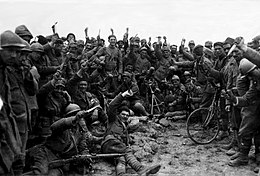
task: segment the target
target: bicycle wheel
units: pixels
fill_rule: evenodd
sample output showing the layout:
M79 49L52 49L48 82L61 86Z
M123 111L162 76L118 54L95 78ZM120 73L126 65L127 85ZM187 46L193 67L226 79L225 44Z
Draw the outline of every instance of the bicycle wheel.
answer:
M219 132L220 128L220 127L216 111L210 111L209 108L200 108L195 110L194 110L189 116L187 120L186 125L188 136L191 140L198 144L207 144L213 141L217 136ZM207 123L204 122L208 121L207 122Z

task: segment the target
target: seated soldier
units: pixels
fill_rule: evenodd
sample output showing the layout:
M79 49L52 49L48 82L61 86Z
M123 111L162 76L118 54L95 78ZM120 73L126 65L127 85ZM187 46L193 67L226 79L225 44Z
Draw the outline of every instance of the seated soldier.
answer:
M83 79L83 77L82 73L84 69L85 68L82 68L68 81L67 86L68 91L72 97L72 101L78 105L79 105L82 110L86 110L98 105L100 105L100 103L96 96L92 93L88 91L88 82ZM99 108L94 110L91 116L85 119L87 124L90 131L94 130L92 126L93 123L99 123L101 128L99 129L101 130L103 126L105 128L107 121L107 116L103 108ZM97 138L93 138L93 140L97 140Z
M202 98L202 94L203 92L201 87L200 86L196 86L193 81L193 79L192 81L191 79L187 81L184 86L185 86L185 88L187 92L187 104L189 112L191 112L196 109L199 108L200 103Z
M89 115L89 114L93 109L86 111L80 111L80 107L74 104L67 105L66 111L65 118L59 119L50 126L52 133L46 140L44 144L36 145L35 147L28 149L26 162L29 170L31 170L24 175L61 175L65 172L74 170L82 174L82 170L85 166L89 166L90 160L86 159L75 163L71 163L68 167L62 165L50 167L49 163L54 160L70 158L76 155L81 154L87 154L89 153L86 140L90 134L83 119L84 117Z
M116 171L118 176L124 175L126 171L125 164L129 164L137 173L141 175L143 174L148 175L157 173L162 165L157 165L149 167L143 166L135 157L132 153L131 149L129 147L128 124L127 123L129 114L129 108L126 106L122 106L121 104L124 99L130 97L134 95L133 91L131 89L119 94L112 100L109 106L108 111L108 125L105 138L102 143L102 148L103 153L125 153L125 156L118 158L117 162Z
M186 91L184 85L180 83L180 79L177 75L173 75L173 76L170 81L170 82L167 83L167 91L165 99L165 106L167 112L172 112L176 111L185 110L186 106Z
M150 116L150 115L142 104L140 100L140 95L139 88L134 77L134 75L128 72L124 72L123 76L122 74L122 79L123 81L121 85L117 88L117 90L111 93L107 93L106 95L110 98L114 98L115 96L121 92L123 92L130 89L133 90L133 96L125 98L125 99L123 102L123 103L132 109L136 114L146 116Z

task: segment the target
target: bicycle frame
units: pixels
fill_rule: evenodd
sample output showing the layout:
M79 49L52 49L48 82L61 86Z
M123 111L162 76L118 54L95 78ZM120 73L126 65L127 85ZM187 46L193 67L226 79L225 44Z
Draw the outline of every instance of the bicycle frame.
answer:
M215 93L214 94L213 100L209 108L209 112L210 112L207 116L202 126L205 127L207 127L213 118L216 113L219 114L218 111L219 113L219 100L221 92L221 88L219 87L217 87L217 89Z

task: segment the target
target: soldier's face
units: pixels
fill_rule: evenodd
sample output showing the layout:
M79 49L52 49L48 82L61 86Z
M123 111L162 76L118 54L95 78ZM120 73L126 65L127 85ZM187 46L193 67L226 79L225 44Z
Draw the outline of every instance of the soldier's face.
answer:
M168 50L164 50L163 53L164 57L168 58L170 55L170 51Z
M114 37L110 37L109 41L110 45L115 46L116 44L116 38Z
M144 50L143 49L140 53L142 59L143 58L147 55L147 52Z
M178 79L174 79L170 81L172 82L172 83L175 88L179 86L180 82Z
M129 116L129 112L123 110L119 115L120 119L124 122L127 122Z
M215 55L218 56L222 55L224 53L224 49L220 46L215 46L214 51Z
M231 44L227 44L223 45L223 47L224 51L227 55L231 47Z
M232 56L234 57L237 62L239 62L243 57L243 52L237 48L235 48L232 52Z
M7 48L3 48L0 52L1 59L4 64L10 66L19 66L20 64L19 60L21 53L21 52L20 48L14 47L9 47Z
M79 85L79 90L84 92L85 91L86 91L88 86L86 82L81 82Z

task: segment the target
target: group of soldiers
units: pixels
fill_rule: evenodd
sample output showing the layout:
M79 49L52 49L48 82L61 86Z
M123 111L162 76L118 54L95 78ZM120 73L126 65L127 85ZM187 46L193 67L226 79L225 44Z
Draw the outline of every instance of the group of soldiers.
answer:
M126 163L130 166L140 175L156 174L160 169L161 165L145 166L136 159L131 150L129 134L130 128L128 119L129 115L146 116L152 121L157 110L150 112L152 99L155 95L161 103L163 111L159 112L161 118L168 112L180 111L184 110L189 113L198 107L210 107L215 90L213 82L221 85L223 93L220 99L221 117L221 131L218 138L220 140L234 133L231 143L223 148L228 149L227 154L231 155L230 166L240 166L248 163L248 153L254 140L256 161L260 162L260 141L258 133L259 79L260 73L258 68L260 55L257 50L259 46L259 36L246 45L242 37L234 39L229 37L223 42L215 42L207 41L204 46L195 44L193 40L189 41L187 48L183 39L180 46L168 44L166 37L158 37L158 41L151 43L151 38L141 40L137 35L129 38L128 27L122 40L118 40L112 29L112 34L108 36L108 47L98 34L96 38L88 36L88 28L85 29L86 40L77 40L74 34L70 33L65 37L61 37L55 32L49 36L38 35L33 42L33 36L24 24L16 27L14 32L8 30L0 34L0 74L1 96L0 127L1 133L0 142L0 174L13 175L60 175L72 171L76 173L85 174L90 171L92 161L90 157L79 157L79 161L53 167L52 162L77 156L84 156L92 153L111 154L112 159L116 165L116 175L122 175L126 174Z

